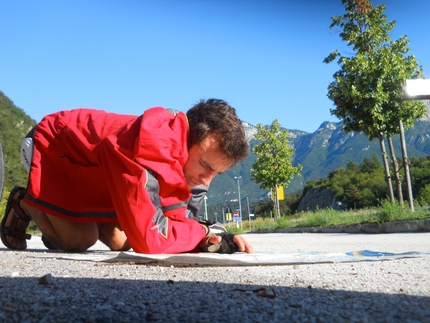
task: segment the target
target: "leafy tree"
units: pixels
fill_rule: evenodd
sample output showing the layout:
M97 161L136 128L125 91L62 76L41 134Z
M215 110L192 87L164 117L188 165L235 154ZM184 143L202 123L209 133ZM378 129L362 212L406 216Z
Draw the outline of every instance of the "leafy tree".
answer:
M417 199L420 203L421 204L430 204L430 184L427 184L419 191L417 195Z
M386 198L386 190L384 186L384 174L383 169L376 155L373 155L372 158L364 157L362 163L358 165L352 162L348 163L346 168L339 168L330 172L329 177L325 180L319 180L318 185L312 184L313 187L324 188L328 188L333 194L337 201L341 201L344 206L355 209L379 205L379 201ZM304 189L308 188L308 183Z
M296 212L302 196L302 192L295 192L297 193L287 194L285 195L284 200L280 200L280 208L281 214L290 215Z
M359 170L359 166L353 162L351 161L350 160L347 164L346 169L349 171L354 172L358 172Z
M302 168L302 165L292 166L292 157L295 150L288 145L288 131L284 129L280 129L280 124L278 120L274 120L268 129L257 123L257 131L255 138L262 142L253 146L253 151L257 158L251 169L251 178L260 184L261 189L270 189L275 202L274 209L275 219L279 219L280 213L278 194L278 187L281 186L287 187L294 175L299 174Z
M379 5L373 8L370 0L342 0L346 10L345 15L332 17L332 23L330 27L342 27L340 37L352 47L353 53L349 56L343 56L336 50L323 60L326 64L336 60L341 69L334 74L334 81L328 86L328 96L334 103L336 108L331 110L332 114L343 120L343 131L348 132L362 132L371 139L378 138L381 150L390 198L393 201L393 194L387 156L385 150L384 139L400 132L401 126L407 128L413 125L417 119L423 116L426 111L423 103L416 101L404 101L402 87L407 79L421 77L422 71L413 55L407 56L409 42L405 35L392 42L389 33L394 28L395 22L387 22L384 12L386 5ZM391 160L396 160L394 155Z
M284 199L279 202L281 214L288 215L295 213L299 204L302 194L298 192L294 193L285 195ZM267 198L252 204L251 207L256 217L269 218L273 215L274 204L273 199Z
M356 209L377 206L387 198L384 180L384 169L374 154L371 159L364 157L362 163L358 165L350 161L346 168L341 167L330 172L327 178L316 181L308 181L304 189L304 192L311 188L327 188L332 192L337 201L341 201L346 208L352 208ZM430 156L418 158L412 157L410 161L412 182L417 201L422 205L426 205L430 204Z
M362 162L359 166L359 168L362 173L366 173L370 174L376 171L381 169L381 165L376 154L372 154L372 156L370 160L367 156L364 157Z
M263 218L269 218L271 215L272 210L273 212L274 205L273 201L270 199L265 199L261 201L253 204L252 206L253 212L257 215L262 217Z
M412 188L416 195L417 199L422 203L430 203L430 155L425 158L411 158L410 163L411 161L411 168Z
M351 184L351 179L349 175L350 174L355 174L355 172L351 172L350 170L345 170L344 168L340 168L337 170L332 172L327 185L331 188L331 190L337 199L341 201L346 201L346 192Z

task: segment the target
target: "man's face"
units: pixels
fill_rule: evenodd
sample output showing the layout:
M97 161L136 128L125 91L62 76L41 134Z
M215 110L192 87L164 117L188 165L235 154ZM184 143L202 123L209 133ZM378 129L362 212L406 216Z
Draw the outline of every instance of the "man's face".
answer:
M223 154L219 148L215 135L208 135L201 143L193 145L189 151L188 159L184 167L184 174L186 179L187 185L190 190L194 187L201 184L208 186L212 180L217 174L221 174L228 170L232 162Z

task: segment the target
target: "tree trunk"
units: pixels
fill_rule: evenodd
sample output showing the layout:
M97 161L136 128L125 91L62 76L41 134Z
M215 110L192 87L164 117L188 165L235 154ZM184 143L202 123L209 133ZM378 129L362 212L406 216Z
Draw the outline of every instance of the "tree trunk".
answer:
M399 167L395 153L393 144L392 139L392 137L388 135L387 138L388 143L391 156L394 174L394 178L396 183L397 197L400 204L403 208L403 196L401 182L399 174Z
M279 203L278 190L278 186L279 185L275 184L274 195L274 204L275 222L279 220L280 218L280 208Z
M400 137L400 141L402 149L403 160L403 164L405 175L405 176L407 187L408 200L411 211L414 212L414 208L412 192L410 175L409 170L409 160L407 156L405 140L403 124L402 120L399 121Z
M388 189L389 197L391 202L394 202L394 195L392 185L388 161L387 154L385 149L384 138L381 133L378 135L379 143L380 141L380 146L382 157L384 167Z

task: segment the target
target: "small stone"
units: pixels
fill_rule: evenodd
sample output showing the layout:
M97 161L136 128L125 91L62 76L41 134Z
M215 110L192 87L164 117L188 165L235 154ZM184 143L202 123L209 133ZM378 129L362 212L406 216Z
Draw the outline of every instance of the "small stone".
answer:
M39 278L39 284L46 285L50 285L54 284L54 280L53 276L49 273Z
M149 310L146 314L145 319L149 321L153 320L154 318L154 314L151 312Z

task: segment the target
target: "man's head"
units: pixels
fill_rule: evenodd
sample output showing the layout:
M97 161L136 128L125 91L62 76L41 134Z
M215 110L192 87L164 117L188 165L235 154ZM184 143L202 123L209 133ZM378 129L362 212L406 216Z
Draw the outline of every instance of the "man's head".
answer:
M249 149L242 124L236 113L235 109L222 100L214 99L202 100L189 110L187 114L190 129L189 144L190 149L194 144L198 144L210 134L216 138L219 145L220 150L224 153L226 157L232 161L232 166L247 157Z
M235 110L224 101L215 99L210 99L206 101L202 100L187 112L190 130L189 143L189 157L184 169L188 187L190 188L199 184L209 185L211 181L216 174L223 173L238 162L246 158L249 150L243 127L241 122L237 116Z

